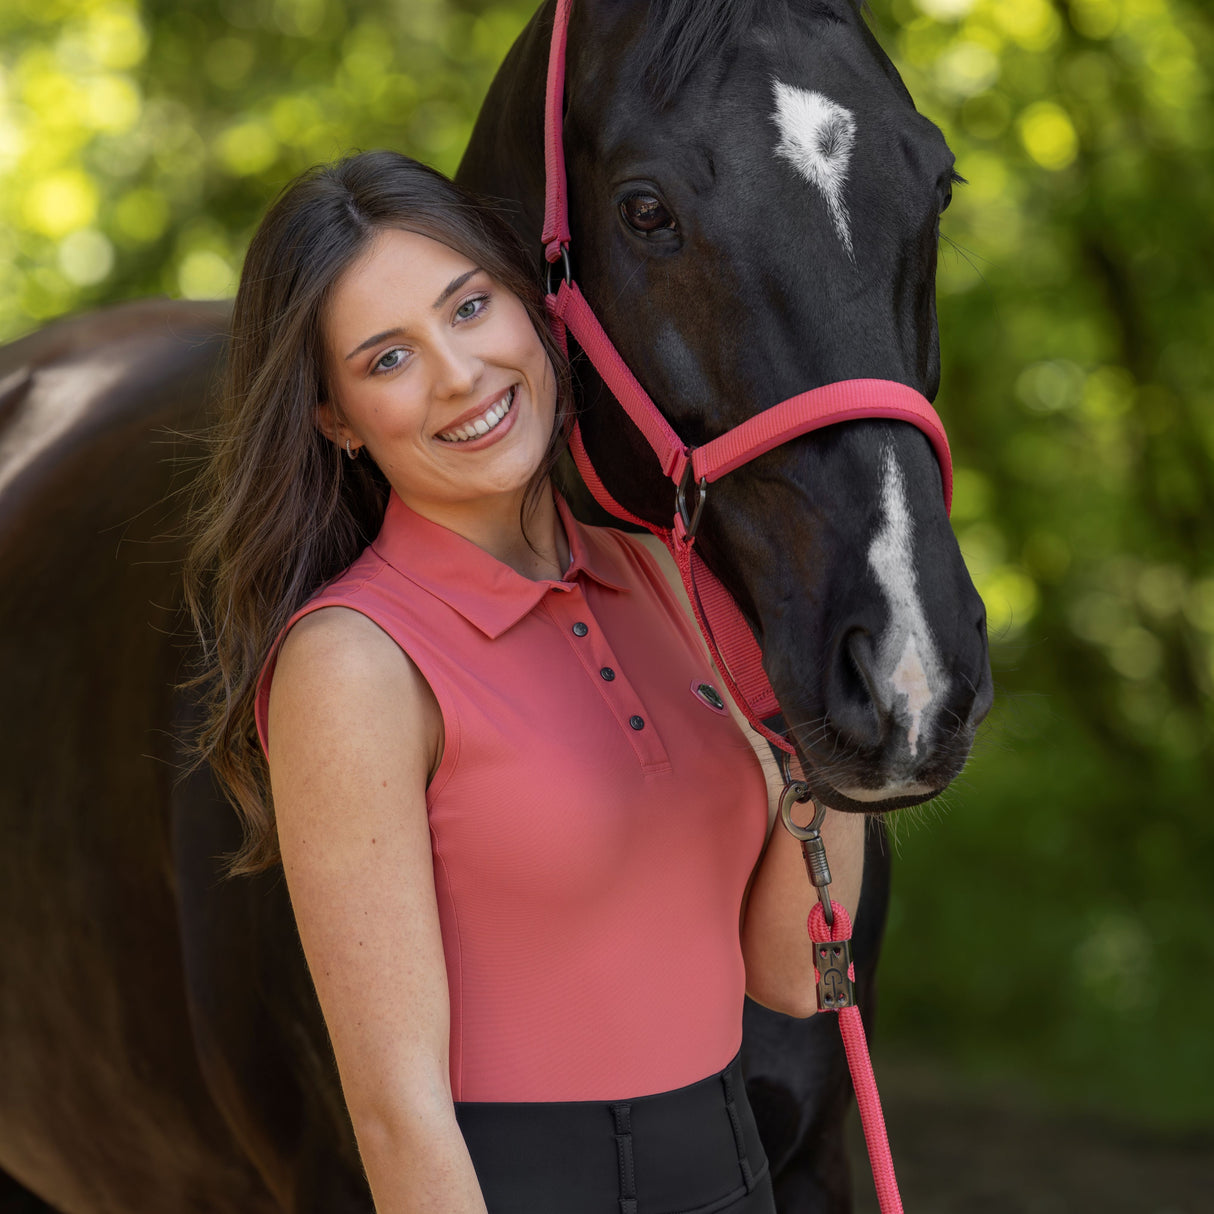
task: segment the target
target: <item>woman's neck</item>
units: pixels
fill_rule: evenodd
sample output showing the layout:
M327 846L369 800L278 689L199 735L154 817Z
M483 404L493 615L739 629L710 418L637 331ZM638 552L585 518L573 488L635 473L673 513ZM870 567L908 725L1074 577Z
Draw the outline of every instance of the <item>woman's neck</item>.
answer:
M520 497L513 494L489 501L482 499L459 506L445 505L441 509L401 496L414 511L460 535L528 579L535 580L561 580L570 563L570 550L549 482L545 482L524 514Z

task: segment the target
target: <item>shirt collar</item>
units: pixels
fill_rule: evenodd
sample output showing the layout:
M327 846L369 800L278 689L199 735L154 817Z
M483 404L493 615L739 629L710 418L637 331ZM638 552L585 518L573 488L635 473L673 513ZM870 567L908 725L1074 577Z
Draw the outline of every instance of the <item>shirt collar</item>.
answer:
M465 538L411 510L393 491L390 495L383 525L371 549L401 575L445 602L491 639L496 639L525 616L551 591L570 592L579 579L588 578L616 592L628 592L626 569L611 539L592 528L583 528L572 515L562 497L554 493L557 511L570 546L571 562L563 580L529 580Z

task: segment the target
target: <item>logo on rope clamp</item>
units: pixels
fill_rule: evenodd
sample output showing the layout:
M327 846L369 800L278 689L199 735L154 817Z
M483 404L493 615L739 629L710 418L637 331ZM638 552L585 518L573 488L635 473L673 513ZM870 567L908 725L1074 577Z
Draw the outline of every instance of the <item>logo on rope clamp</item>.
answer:
M848 976L852 965L850 941L814 942L814 962L818 980L817 993L819 1010L836 1011L854 1004L855 1000L853 983Z

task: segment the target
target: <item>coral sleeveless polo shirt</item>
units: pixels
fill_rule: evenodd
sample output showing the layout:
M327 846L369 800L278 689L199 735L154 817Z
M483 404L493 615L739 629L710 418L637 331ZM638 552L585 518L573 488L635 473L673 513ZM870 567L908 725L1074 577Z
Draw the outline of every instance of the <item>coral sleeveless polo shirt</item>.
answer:
M396 640L427 679L441 709L446 739L441 763L426 792L451 1009L450 1071L456 1101L616 1100L678 1088L725 1068L740 1047L745 972L739 942L740 900L766 837L767 805L763 773L748 742L714 695L715 675L699 638L650 555L622 532L580 526L557 498L573 561L563 581L530 581L458 535L418 515L392 494L380 535L346 572L311 599L291 622L324 606L341 605L365 614ZM264 747L272 656L262 678L256 719Z

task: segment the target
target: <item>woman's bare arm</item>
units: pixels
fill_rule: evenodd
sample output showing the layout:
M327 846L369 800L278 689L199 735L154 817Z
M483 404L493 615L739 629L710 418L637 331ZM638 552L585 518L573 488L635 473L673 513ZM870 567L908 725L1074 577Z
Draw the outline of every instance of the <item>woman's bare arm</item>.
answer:
M747 993L760 1004L793 1016L806 1017L817 1011L811 947L806 928L807 916L817 896L807 876L799 844L775 819L783 781L767 742L751 729L731 698L726 696L727 706L749 740L763 768L768 787L769 809L769 840L752 878L741 923L741 942L746 969ZM865 816L829 811L821 830L832 874L831 896L855 916L862 883ZM694 617L675 563L664 546L654 536L635 536L653 555L689 616ZM807 822L806 806L798 806L793 820Z
M442 748L442 721L433 693L411 661L374 623L348 608L325 608L301 619L283 643L272 687L269 716L269 761L282 859L298 928L335 1052L345 1096L378 1214L484 1214L485 1205L454 1114L448 1069L450 1013L424 789Z

